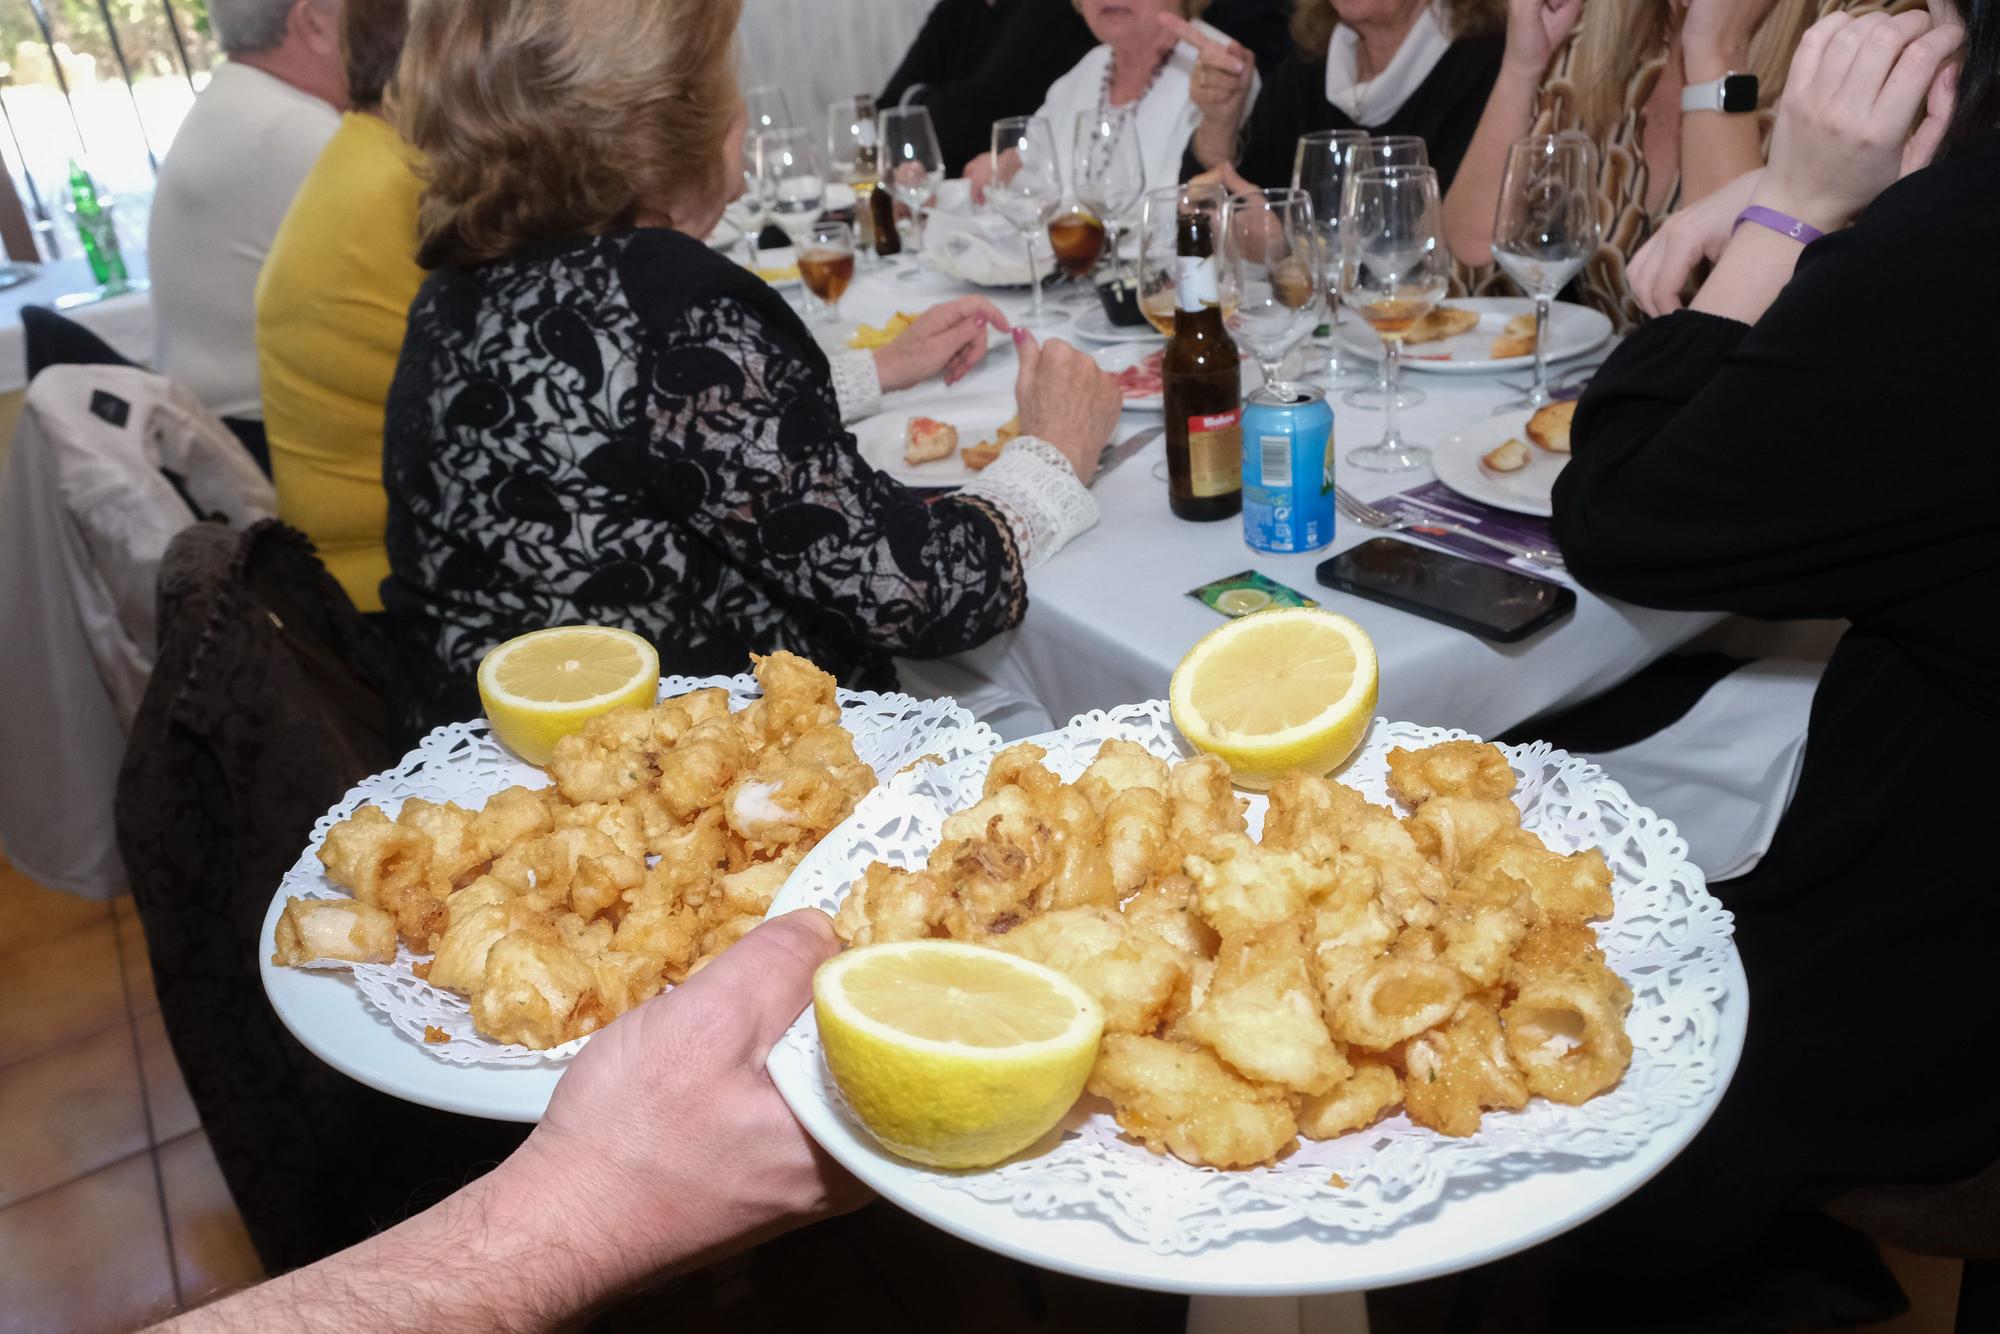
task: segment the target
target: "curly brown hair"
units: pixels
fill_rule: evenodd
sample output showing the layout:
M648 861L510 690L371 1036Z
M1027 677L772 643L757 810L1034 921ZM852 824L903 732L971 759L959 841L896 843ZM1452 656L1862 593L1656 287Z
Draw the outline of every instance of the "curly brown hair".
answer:
M425 268L486 262L542 241L630 226L642 211L667 212L675 201L723 191L730 175L722 149L740 105L731 49L742 0L414 0L394 111L401 133L425 158L417 261Z
M1332 0L1295 0L1291 23L1292 36L1301 53L1310 59L1325 56L1334 30L1340 24ZM1454 41L1482 35L1503 29L1506 21L1506 0L1444 0L1447 34Z

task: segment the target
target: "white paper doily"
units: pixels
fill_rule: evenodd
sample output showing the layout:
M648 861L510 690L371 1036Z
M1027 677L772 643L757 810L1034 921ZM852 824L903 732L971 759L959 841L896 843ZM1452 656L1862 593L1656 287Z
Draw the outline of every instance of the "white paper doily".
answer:
M1577 1108L1535 1099L1520 1112L1487 1112L1477 1136L1455 1140L1415 1126L1402 1115L1331 1142L1304 1141L1275 1167L1228 1172L1191 1166L1123 1138L1102 1099L1085 1098L1065 1123L1060 1139L994 1170L954 1173L904 1165L912 1181L1008 1206L1023 1217L1099 1219L1158 1253L1192 1253L1242 1236L1279 1231L1303 1223L1359 1235L1390 1229L1431 1207L1451 1184L1497 1183L1554 1167L1622 1158L1717 1093L1718 1039L1733 957L1730 915L1712 898L1672 824L1638 805L1594 764L1538 744L1505 749L1517 773L1524 826L1561 851L1600 848L1614 872L1615 916L1596 928L1609 962L1635 992L1627 1027L1635 1048L1631 1066L1619 1087ZM991 757L977 756L880 786L805 858L771 906L772 915L809 905L833 912L868 863L922 867L947 815L976 802ZM1034 739L1049 750L1047 764L1068 781L1078 776L1107 737L1127 738L1166 758L1186 754L1162 700L1079 716L1060 732ZM1461 731L1377 720L1362 750L1337 778L1377 802L1388 802L1386 756L1396 746L1415 748L1470 735ZM782 1040L803 1080L774 1077L807 1124L802 1096L853 1125L824 1064L810 1008ZM1266 801L1252 797L1251 832L1260 831Z
M376 805L393 819L407 798L416 797L478 809L493 794L512 786L545 787L549 774L502 747L482 719L437 728L394 769L363 780L315 823L309 843L277 889L277 898L345 898L349 894L329 879L317 854L330 828L364 805ZM363 998L403 1035L440 1060L460 1064L531 1066L567 1060L588 1041L587 1036L545 1051L497 1042L476 1032L466 999L420 980L411 969L420 956L401 943L391 964L350 964L328 960L307 966L350 971ZM952 699L919 700L899 693L841 691L837 695L844 725L853 736L857 755L885 781L926 756L947 763L993 748L999 738ZM707 687L728 689L731 710L740 710L763 693L753 675L663 678L656 698L662 700ZM425 1041L427 1028L444 1032L448 1040L436 1043Z

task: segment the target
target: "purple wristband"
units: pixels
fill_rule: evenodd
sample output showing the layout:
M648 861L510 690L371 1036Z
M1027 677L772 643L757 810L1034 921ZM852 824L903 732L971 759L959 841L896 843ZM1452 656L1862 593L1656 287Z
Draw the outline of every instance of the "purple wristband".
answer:
M1753 223L1767 228L1805 245L1809 245L1823 237L1823 232L1807 223L1768 207L1753 205L1741 211L1732 227L1732 233L1745 222Z

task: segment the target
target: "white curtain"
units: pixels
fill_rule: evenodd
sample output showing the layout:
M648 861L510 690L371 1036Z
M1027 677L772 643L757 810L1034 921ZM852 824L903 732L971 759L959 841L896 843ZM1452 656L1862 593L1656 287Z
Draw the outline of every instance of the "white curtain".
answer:
M783 89L794 120L802 127L823 134L827 106L836 99L880 91L918 31L934 0L746 0L739 30L744 86L775 84Z

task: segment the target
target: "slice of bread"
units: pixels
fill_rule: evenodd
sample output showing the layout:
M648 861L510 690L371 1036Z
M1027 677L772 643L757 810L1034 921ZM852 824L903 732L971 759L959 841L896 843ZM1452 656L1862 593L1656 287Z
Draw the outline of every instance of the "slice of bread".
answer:
M1572 420L1577 406L1576 400L1566 400L1549 404L1536 412L1530 419L1526 429L1530 440L1545 451L1568 455L1571 451L1570 437Z
M928 417L917 417L910 420L906 429L905 463L913 465L935 461L948 457L958 446L958 432L955 426Z
M1495 360L1529 356L1534 352L1534 337L1531 331L1525 335L1504 334L1494 340L1491 351L1491 357Z
M1531 456L1527 445L1517 438L1510 438L1499 446L1482 456L1482 464L1492 471L1504 473L1519 471L1527 465Z
M1502 336L1517 337L1524 336L1532 338L1535 330L1535 317L1532 311L1512 316L1502 328Z
M1404 336L1403 341L1406 346L1438 341L1467 332L1477 326L1479 317L1475 311L1447 306L1441 306L1434 309L1416 322Z

